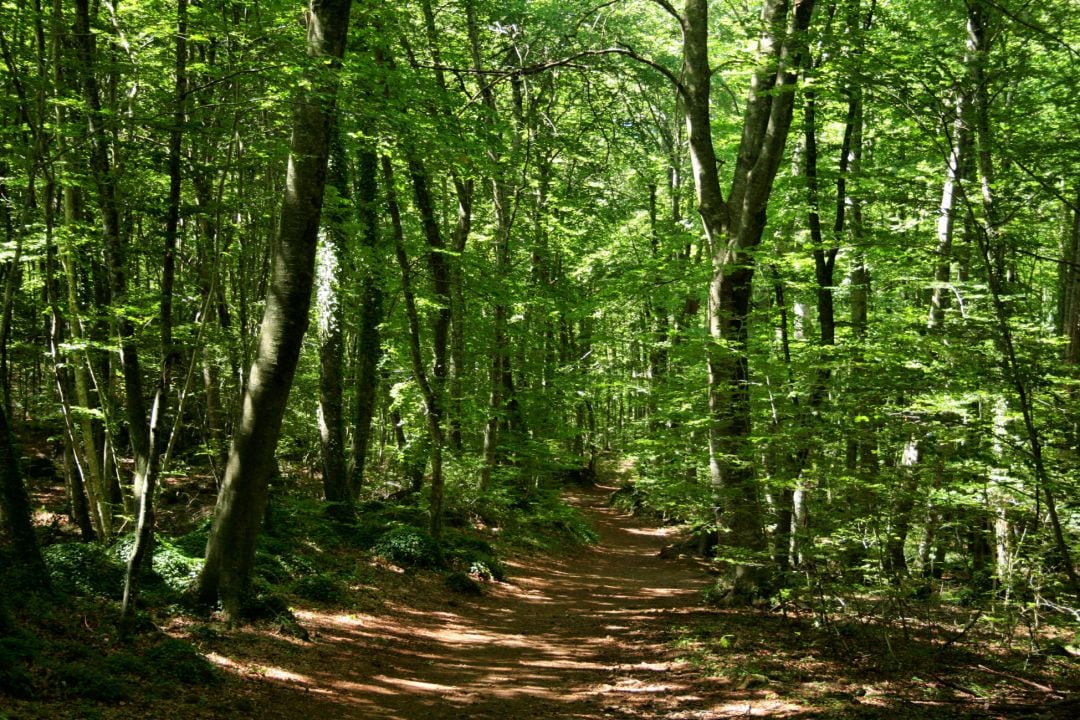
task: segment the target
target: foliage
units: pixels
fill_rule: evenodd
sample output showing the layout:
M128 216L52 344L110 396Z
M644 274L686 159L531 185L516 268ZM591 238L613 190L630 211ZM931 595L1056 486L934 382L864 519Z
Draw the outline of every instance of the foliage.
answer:
M163 583L171 592L179 594L185 592L191 587L203 565L201 554L193 556L186 550L192 543L176 544L159 535L154 540L154 550L151 564L152 578ZM134 544L135 536L132 532L120 538L112 546L112 554L121 565L126 566Z
M444 581L446 586L454 592L464 595L478 595L482 594L483 590L482 586L468 573L460 571L453 571L446 576Z
M438 543L426 532L416 527L405 525L393 526L382 534L372 547L372 553L390 562L409 568L437 568L443 566L444 560Z
M54 585L69 592L87 596L98 596L118 599L122 591L124 568L115 556L99 545L92 543L69 542L49 546L43 549L43 554Z
M33 695L33 685L29 667L30 662L40 651L40 643L31 638L19 635L14 634L4 637L0 637L0 694L6 694L17 697L29 697Z
M324 603L341 605L346 604L349 594L348 586L337 577L322 572L297 579L290 587L292 593L304 599Z
M145 659L163 675L186 685L199 685L218 681L217 672L207 659L186 642L170 638L166 638L152 646L145 652Z

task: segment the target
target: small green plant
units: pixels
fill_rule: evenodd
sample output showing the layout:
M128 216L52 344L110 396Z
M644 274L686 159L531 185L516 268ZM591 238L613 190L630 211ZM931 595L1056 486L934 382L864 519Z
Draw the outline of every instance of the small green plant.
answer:
M292 584L291 591L298 596L307 600L325 603L343 603L347 601L349 596L348 587L340 580L329 574L321 573L300 578Z
M411 568L436 568L442 566L443 562L438 544L428 533L413 526L400 525L385 532L371 548L375 555L395 564Z
M497 557L496 550L484 539L461 535L451 540L449 554L453 566L487 581L503 581L506 576L506 569Z
M448 588L455 592L466 595L480 595L483 591L482 586L467 573L459 571L455 571L448 574L444 581Z
M51 679L54 686L63 696L109 703L114 703L131 699L131 688L127 682L113 675L103 663L89 660L62 664L56 668Z
M269 619L274 619L282 617L291 617L292 613L284 599L265 581L257 578L246 596L241 611L242 615L250 620Z
M218 676L212 664L186 642L168 637L147 650L146 659L156 672L182 683L190 685L211 683L218 681Z
M91 543L73 542L54 545L44 548L43 553L52 583L58 588L71 593L90 596L102 596L115 599L120 598L124 576L124 566L101 546Z
M179 545L165 538L155 535L154 552L152 560L152 570L155 578L161 581L171 591L181 593L187 590L196 580L204 562L200 552L198 556L192 556ZM123 536L116 541L112 548L113 555L122 566L126 566L134 546L135 534L131 533Z
M17 636L0 638L0 694L5 694L17 697L27 698L33 696L33 686L31 677L28 670L28 666L39 650L39 644L34 639Z

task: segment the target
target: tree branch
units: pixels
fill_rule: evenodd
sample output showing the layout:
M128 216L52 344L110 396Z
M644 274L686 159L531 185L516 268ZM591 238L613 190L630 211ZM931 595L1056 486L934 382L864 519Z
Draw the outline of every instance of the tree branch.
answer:
M682 17L672 5L666 0L652 0L653 3L661 7L669 14L678 21L681 28L684 24L684 21Z

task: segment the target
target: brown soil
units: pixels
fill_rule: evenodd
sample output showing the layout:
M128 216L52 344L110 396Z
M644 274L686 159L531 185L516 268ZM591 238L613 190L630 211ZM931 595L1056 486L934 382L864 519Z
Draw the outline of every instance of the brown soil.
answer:
M689 558L661 559L658 553L674 532L608 507L609 487L574 492L567 498L593 522L599 542L558 557L531 557L510 563L509 582L489 584L483 597L470 597L450 592L436 573L405 575L378 568L372 586L357 588L350 609L297 609L295 614L311 640L296 639L275 625L236 629L178 619L166 630L192 639L223 672L224 682L168 697L147 697L114 707L20 702L9 711L10 718L131 720L137 718L311 720L350 718L397 720L510 720L531 718L708 720L737 717L914 720L924 718L1072 718L1079 717L1077 660L1027 654L956 621L918 620L911 608L886 606L880 598L842 625L806 608L724 611L704 605L701 593L710 583L706 565Z
M414 587L415 592L438 597L414 596L372 614L331 615L308 611L298 612L298 619L313 635L314 643L284 643L280 657L268 661L263 642L250 647L258 655L211 656L219 663L240 666L274 680L255 701L262 718L377 718L419 720L459 718L503 720L522 718L702 717L701 711L716 706L717 695L676 659L669 644L671 627L698 611L707 576L693 560L661 560L657 554L670 530L658 529L606 507L609 489L581 491L570 499L594 521L599 542L564 557L510 563L511 581L494 585L482 598L461 598L437 585Z

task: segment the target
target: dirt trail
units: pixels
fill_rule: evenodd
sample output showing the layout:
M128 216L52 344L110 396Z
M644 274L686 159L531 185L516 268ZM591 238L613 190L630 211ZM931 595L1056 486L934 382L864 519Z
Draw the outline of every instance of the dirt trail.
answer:
M396 609L389 613L335 616L302 612L300 621L316 634L314 644L294 644L282 639L281 651L260 672L273 681L254 699L261 718L381 718L401 720L567 718L702 718L717 704L699 676L676 663L669 644L671 628L702 612L700 591L708 580L702 569L689 560L663 560L657 555L667 533L606 506L609 489L597 488L569 498L594 522L600 541L569 556L511 565L511 580L478 599L454 599L449 592L431 610Z

